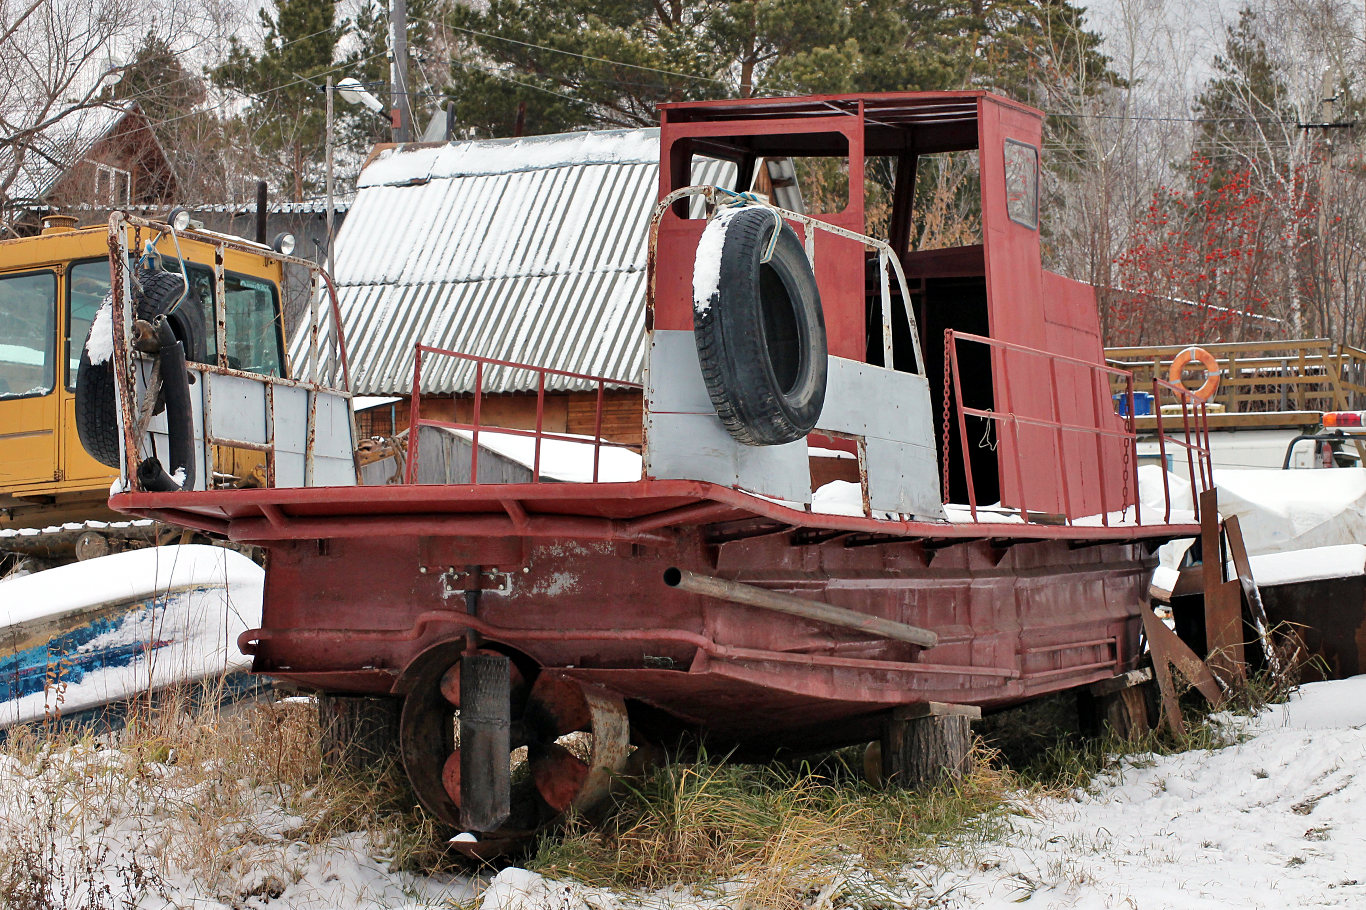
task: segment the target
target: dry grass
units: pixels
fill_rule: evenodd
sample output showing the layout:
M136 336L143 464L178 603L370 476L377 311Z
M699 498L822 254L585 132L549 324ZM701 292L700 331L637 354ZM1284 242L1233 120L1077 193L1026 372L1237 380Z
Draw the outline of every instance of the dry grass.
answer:
M837 899L837 892L857 890L856 882L895 874L902 865L944 845L993 836L1010 812L1005 799L1012 780L985 760L975 761L973 771L962 781L921 793L873 788L855 773L857 763L842 757L818 767L747 766L704 762L663 766L620 794L611 822L597 828L575 823L562 835L544 840L529 866L550 877L567 877L595 886L648 890L681 885L726 892L728 905L766 910L793 910Z
M372 856L399 868L430 862L431 824L412 808L411 796L395 783L395 775L381 773L362 779L326 767L322 759L316 707L307 701L264 701L242 705L232 710L194 709L197 704L217 705L216 693L183 691L153 707L135 706L122 732L100 737L38 725L13 730L0 748L0 906L20 910L131 908L130 894L156 894L169 899L185 887L233 908L276 895L295 881L321 848L358 835ZM3 785L4 778L24 783Z

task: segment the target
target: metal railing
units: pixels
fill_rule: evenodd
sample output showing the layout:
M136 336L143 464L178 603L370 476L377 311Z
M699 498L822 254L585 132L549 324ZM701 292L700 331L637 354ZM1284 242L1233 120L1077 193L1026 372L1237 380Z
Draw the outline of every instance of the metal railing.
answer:
M1000 444L990 448L998 479L1004 481L1008 471L1019 500L1008 508L1025 522L1073 525L1086 516L1073 515L1074 496L1065 462L1068 438L1092 438L1100 491L1099 524L1109 527L1111 507L1106 498L1114 469L1106 449L1106 440L1114 440L1123 449L1120 513L1133 506L1135 524L1145 524L1139 492L1137 440L1133 421L1135 382L1131 371L952 329L945 331L946 379L944 390L944 430L942 442L944 501L949 504L951 454L950 397L957 402L956 419L961 465L968 496L968 508L974 522L983 506L978 501L967 421L970 416L990 423ZM1161 380L1152 381L1154 400L1173 396L1181 406L1181 438L1167 433L1158 408L1158 440L1165 465L1168 445L1184 449L1188 458L1193 506L1197 520L1199 493L1213 484L1205 403L1183 388ZM1030 511L1022 431L1029 428L1052 433L1056 451L1053 468L1063 511L1061 519L1054 513L1037 514ZM1012 404L1011 373L1006 364L1007 354L1040 359L1050 389L1047 414L1018 413ZM992 362L993 400L990 408L965 404L960 369L959 343L983 345L989 350ZM1090 392L1090 423L1069 421L1062 405L1058 372L1060 366L1086 370ZM1118 388L1127 404L1118 429L1104 426L1114 412L1110 388ZM1163 470L1164 524L1172 520L1172 500L1169 478ZM1038 378L1044 374L1038 369L1023 373Z
M547 378L552 376L595 385L594 429L591 442L593 448L591 482L600 482L603 445L619 447L603 439L603 425L605 393L609 389L643 390L640 384L618 379L590 375L479 356L418 344L415 348L414 369L409 422L408 447L404 483L411 484L418 482L420 428L426 426L470 433L470 484L479 484L480 434L487 433L531 439L533 443L531 483L542 482L543 443L548 440L587 445L590 441L586 436L544 430ZM474 364L474 385L471 402L471 418L469 422L439 420L421 416L421 386L424 355L455 358ZM532 372L537 376L535 424L533 429L510 427L485 423L482 418L485 376L489 368Z
M153 445L144 430L149 416L136 395L138 363L150 369L148 356L134 353L131 342L136 315L132 296L133 254L143 252L143 231L154 236L147 242L150 249L167 237L173 242L187 294L190 286L179 244L182 239L212 248L214 364L187 363L187 368L202 385L202 455L205 469L204 488L214 489L219 449L250 451L262 455L266 487L276 486L278 456L274 399L276 389L300 389L309 397L302 435L304 457L303 486L313 486L319 396L325 394L350 399L350 374L336 289L331 276L315 262L274 252L249 241L194 229L178 231L172 225L116 211L110 215L108 244L111 266L111 314L116 336L113 352L116 396L123 439L123 475L129 491L142 491L136 470L141 459L152 453ZM305 362L284 365L292 378L256 373L231 367L227 351L226 251L261 257L305 269L310 277L310 328ZM262 386L267 417L264 437L259 440L239 439L214 431L212 377L247 380ZM353 415L349 432L354 441L355 429Z

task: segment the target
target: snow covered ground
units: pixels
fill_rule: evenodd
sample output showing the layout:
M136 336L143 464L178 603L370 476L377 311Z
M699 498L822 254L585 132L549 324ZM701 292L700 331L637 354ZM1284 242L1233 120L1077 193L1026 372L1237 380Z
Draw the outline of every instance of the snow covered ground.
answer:
M1307 685L1288 702L1253 718L1228 718L1229 746L1216 750L1130 758L1088 792L1072 798L1029 800L1001 840L952 850L906 868L894 883L876 885L836 869L812 908L880 906L986 908L1026 905L1051 908L1366 907L1366 764L1366 676L1347 680ZM463 878L430 878L386 871L387 847L364 834L343 834L308 847L297 838L300 823L271 792L255 794L254 832L223 832L230 859L217 882L159 865L174 853L174 833L187 817L182 806L207 797L202 789L177 790L172 766L147 764L133 787L91 787L102 764L119 760L108 752L77 750L45 762L38 772L13 760L0 760L0 833L17 830L47 812L60 819L52 855L70 883L92 880L110 887L108 906L222 908L337 908L478 906L479 910L622 910L635 907L712 910L735 905L726 895L696 896L683 889L649 895L629 895L547 880L523 869L506 869L488 884ZM29 797L51 791L54 780L87 782L58 788L66 796L49 810ZM132 868L144 869L151 879L138 885Z

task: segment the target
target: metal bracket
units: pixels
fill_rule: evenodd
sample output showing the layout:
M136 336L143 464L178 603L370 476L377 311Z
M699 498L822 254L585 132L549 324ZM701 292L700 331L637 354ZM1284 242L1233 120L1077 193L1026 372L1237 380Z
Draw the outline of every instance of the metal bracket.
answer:
M473 572L456 567L451 567L440 575L441 597L445 600L458 595L463 597L468 591L477 590L486 594L509 595L512 590L512 581L514 573L488 569L478 572Z

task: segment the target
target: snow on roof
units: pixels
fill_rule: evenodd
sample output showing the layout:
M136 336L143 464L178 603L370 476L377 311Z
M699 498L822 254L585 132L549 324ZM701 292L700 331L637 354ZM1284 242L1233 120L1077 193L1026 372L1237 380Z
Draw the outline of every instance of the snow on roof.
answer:
M95 145L110 133L124 117L139 108L133 100L107 103L71 112L35 136L24 155L19 172L7 191L8 198L16 200L42 199L65 173L93 149ZM0 147L0 172L4 171L13 163L14 146Z
M411 387L415 343L586 374L639 382L643 368L643 318L648 226L658 191L658 129L576 133L385 150L360 174L358 191L336 240L335 273L355 395L407 395ZM448 357L424 358L423 392L465 392L473 389L473 364ZM534 391L537 379L530 371L485 370L485 392ZM588 389L584 381L550 376L547 390ZM305 354L308 334L299 332L290 347L295 363Z
M427 182L431 180L513 173L551 168L600 164L656 164L658 156L658 129L591 131L520 138L450 143L435 147L406 148L402 146L383 150L362 172L358 179L358 189L382 185L401 186Z

